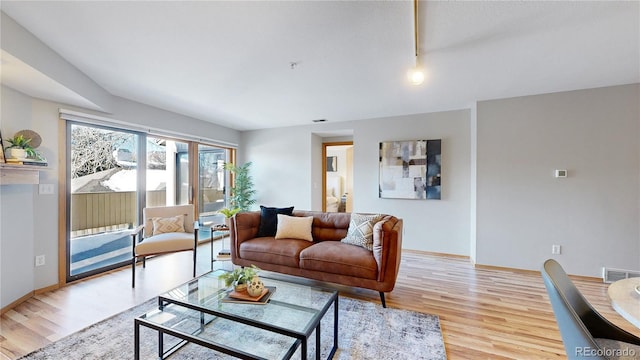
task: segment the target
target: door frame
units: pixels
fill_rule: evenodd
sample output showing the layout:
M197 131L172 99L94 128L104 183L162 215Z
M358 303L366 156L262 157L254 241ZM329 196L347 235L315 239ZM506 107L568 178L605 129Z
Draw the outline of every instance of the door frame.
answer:
M326 194L327 172L326 163L327 151L327 147L336 146L346 146L350 145L353 146L353 141L342 141L338 142L323 142L322 145L322 162L321 160L322 166L322 211L326 213Z

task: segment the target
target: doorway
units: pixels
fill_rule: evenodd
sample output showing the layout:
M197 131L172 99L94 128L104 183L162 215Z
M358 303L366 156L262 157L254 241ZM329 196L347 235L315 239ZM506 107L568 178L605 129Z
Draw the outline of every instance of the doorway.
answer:
M352 212L353 204L353 141L347 141L345 142L333 142L323 143L323 168L322 172L323 176L323 192L322 197L323 211L328 212Z

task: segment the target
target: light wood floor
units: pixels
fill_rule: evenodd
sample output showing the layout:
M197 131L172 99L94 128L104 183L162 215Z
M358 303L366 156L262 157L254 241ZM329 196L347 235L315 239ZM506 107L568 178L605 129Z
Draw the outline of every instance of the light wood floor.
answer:
M467 259L409 252L404 252L396 289L387 295L387 306L435 314L440 318L448 359L565 359L564 352L555 320L540 275L515 271L474 268ZM142 302L189 279L191 252L163 256L149 261L145 270L138 266L136 288L130 288L131 269L126 268L68 286L58 290L38 295L8 311L0 319L0 359L14 359ZM620 317L610 306L606 293L607 285L600 282L585 280L575 280L577 286L600 312L614 323L639 336L640 331ZM379 303L378 292L338 287L342 295ZM199 246L198 275L208 271L209 244ZM215 250L220 243L214 243Z

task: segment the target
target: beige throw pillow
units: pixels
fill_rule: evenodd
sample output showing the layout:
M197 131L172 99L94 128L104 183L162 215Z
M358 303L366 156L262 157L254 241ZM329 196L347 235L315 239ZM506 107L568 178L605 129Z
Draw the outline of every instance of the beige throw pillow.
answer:
M378 221L382 220L384 216L380 214L365 215L365 214L352 213L348 230L347 235L341 242L342 242L363 247L371 251L373 250L373 230L374 226Z
M185 232L184 225L184 215L179 215L172 217L166 218L156 217L152 218L153 228L153 236L164 233L177 232Z
M306 217L286 216L288 215L277 214L277 230L275 236L276 239L291 238L296 239L300 239L309 241L313 241L312 234L312 228L313 218L312 216Z

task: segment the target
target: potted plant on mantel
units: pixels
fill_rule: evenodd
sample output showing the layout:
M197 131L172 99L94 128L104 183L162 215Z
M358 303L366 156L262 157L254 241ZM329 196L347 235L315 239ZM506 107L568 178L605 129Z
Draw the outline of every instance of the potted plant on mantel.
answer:
M36 155L35 149L30 145L31 139L27 139L22 135L18 135L12 138L6 139L4 140L12 145L5 148L10 151L11 157L18 159L24 159L28 157L35 157Z

